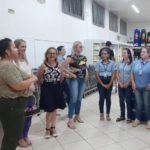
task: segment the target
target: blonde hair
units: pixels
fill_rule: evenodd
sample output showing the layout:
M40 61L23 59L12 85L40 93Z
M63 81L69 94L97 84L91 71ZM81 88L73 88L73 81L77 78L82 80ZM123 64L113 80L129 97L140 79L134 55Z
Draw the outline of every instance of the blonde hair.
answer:
M26 43L26 41L22 39L16 39L14 42L14 43L16 47L16 48L20 48L18 47L22 44L20 43ZM25 53L23 60L24 58L24 61L27 63L25 64L29 64ZM19 65L19 60L17 60L19 59L15 60L16 64Z
M48 60L47 56L50 50L55 50L56 52L56 56L58 54L57 49L53 47L50 47L46 50L45 55L44 63L46 63ZM57 63L57 58L55 60Z
M72 50L72 54L74 54L76 49L79 45L82 45L82 42L80 41L76 41L73 43Z

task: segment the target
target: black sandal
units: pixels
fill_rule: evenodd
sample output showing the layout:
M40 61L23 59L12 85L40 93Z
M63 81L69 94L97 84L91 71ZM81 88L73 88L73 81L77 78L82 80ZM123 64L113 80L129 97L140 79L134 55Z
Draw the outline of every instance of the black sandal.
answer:
M55 127L51 127L50 131L50 135L54 137L58 137L57 133L56 132Z

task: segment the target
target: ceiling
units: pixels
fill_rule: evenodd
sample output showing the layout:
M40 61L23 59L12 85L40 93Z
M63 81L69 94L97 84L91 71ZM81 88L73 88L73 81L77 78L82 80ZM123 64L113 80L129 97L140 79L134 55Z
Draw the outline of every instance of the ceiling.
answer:
M150 0L94 0L96 1L103 6L116 14L126 21L129 22L150 22ZM140 13L138 14L133 10L131 6L133 4L137 5L136 6L140 11Z

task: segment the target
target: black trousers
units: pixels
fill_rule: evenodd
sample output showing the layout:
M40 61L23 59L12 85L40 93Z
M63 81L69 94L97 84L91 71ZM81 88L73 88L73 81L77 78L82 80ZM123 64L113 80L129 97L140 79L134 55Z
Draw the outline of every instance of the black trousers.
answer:
M70 99L70 94L69 85L69 81L67 79L63 79L65 80L62 82L63 93L64 91L66 103L69 105Z
M99 105L100 113L104 113L104 104L106 98L106 113L109 114L110 114L111 104L111 98L112 86L108 89L107 89L103 87L98 82L98 86L97 84L98 88L99 94ZM110 82L111 78L112 77L103 78L105 77L100 77L100 78L104 84L108 84Z
M118 87L118 90L119 94L118 92L119 95L120 109L121 112L120 117L124 117L125 119L125 108L128 108L127 109L127 117L128 119L132 119L132 108L131 104L132 94L132 87L130 86L127 88L122 88ZM126 103L126 107L125 107L125 103Z
M27 98L19 97L21 98L11 99L6 99L0 98L0 121L1 121L4 133L3 139L2 141L1 150L15 150L17 146L18 142L19 138L20 139L24 124L24 118L25 114L24 111L26 106Z

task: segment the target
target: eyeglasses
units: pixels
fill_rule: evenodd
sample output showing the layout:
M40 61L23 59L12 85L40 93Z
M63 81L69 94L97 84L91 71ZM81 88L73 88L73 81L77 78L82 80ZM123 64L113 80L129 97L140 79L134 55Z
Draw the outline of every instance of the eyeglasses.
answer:
M47 53L50 55L56 55L56 53Z

